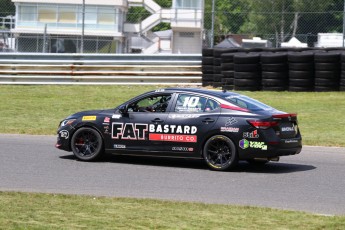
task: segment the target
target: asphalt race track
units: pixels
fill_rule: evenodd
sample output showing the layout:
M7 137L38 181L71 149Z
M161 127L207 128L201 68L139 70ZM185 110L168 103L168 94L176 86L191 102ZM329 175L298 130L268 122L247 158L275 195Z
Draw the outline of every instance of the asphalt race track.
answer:
M0 191L18 191L73 194L84 194L100 196L151 198L212 203L260 206L294 210L299 210L321 214L336 214L345 215L345 148L305 147L300 155L281 158L281 162L269 164L263 168L254 168L243 162L234 172L217 172L208 170L202 160L192 160L115 156L109 155L103 161L91 163L77 161L71 154L54 148L55 136L0 135Z

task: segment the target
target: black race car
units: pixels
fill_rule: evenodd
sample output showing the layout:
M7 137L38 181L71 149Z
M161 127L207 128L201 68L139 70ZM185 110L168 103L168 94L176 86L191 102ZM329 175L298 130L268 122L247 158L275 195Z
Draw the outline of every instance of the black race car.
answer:
M203 158L210 168L216 170L224 170L232 168L241 160L245 160L253 164L264 164L270 161L278 161L280 156L292 155L300 153L302 148L301 134L298 128L297 115L279 111L258 101L243 95L232 92L200 89L168 88L145 93L134 98L113 109L88 111L80 112L68 117L61 122L57 131L58 135L56 147L63 150L72 151L77 158L84 161L91 161L100 157L105 153L192 158Z

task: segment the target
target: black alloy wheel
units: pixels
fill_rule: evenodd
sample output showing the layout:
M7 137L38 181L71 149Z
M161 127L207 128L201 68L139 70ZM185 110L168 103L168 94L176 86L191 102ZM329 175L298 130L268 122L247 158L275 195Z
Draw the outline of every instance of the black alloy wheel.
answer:
M95 160L100 157L103 153L103 141L101 136L95 129L87 127L85 127L77 130L74 134L71 141L71 147L74 154L77 158L83 161L91 161Z
M212 170L223 171L233 168L237 165L238 161L238 158L235 145L234 144L228 137L221 135L216 135L208 139L204 146L203 151L203 155L205 160L207 164Z

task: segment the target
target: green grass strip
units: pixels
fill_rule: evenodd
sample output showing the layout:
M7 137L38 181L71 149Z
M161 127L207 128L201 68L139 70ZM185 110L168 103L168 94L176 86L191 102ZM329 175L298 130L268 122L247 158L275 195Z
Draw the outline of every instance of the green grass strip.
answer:
M196 203L161 201L148 199L114 198L70 195L40 194L9 192L0 192L0 229L258 229L303 229L328 229L337 230L344 229L345 223L345 216L324 216L309 214L303 212L285 211L267 208L260 208Z
M71 114L79 111L86 110L108 108L113 108L125 101L139 94L150 90L159 88L159 86L61 86L10 86L2 85L0 88L0 106L1 118L0 133L39 134L43 134L54 135L56 131L59 121ZM345 138L343 138L345 131L345 92L310 92L306 93L288 92L239 92L250 96L276 108L288 112L293 112L298 113L299 123L303 138L303 144L323 146L345 146Z

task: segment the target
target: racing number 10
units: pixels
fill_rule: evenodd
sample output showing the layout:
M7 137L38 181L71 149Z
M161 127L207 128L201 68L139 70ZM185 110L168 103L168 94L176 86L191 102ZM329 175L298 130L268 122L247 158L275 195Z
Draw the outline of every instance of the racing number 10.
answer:
M196 107L199 101L199 97L186 97L184 101L183 107L187 108L190 107Z

